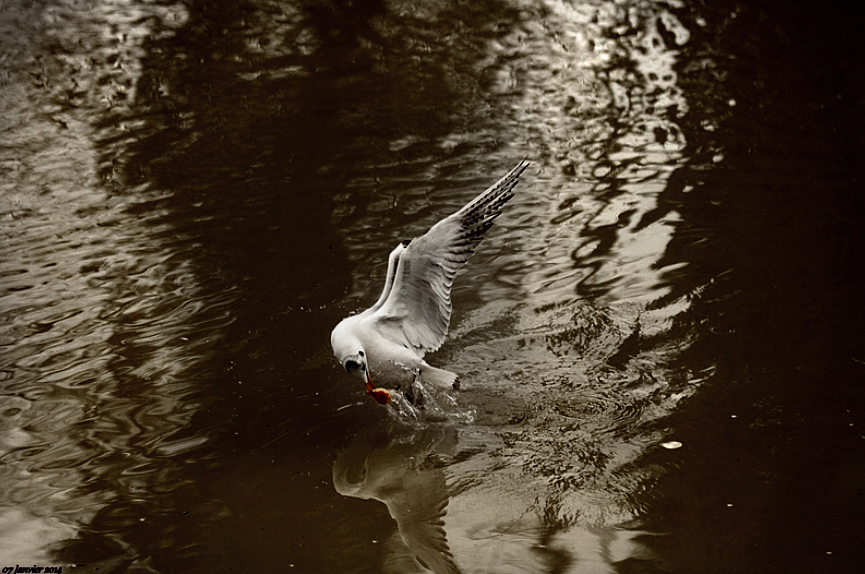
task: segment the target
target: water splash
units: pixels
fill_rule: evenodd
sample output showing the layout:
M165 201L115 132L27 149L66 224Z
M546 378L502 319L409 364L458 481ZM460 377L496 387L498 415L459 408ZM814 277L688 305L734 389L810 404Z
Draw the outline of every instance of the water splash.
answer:
M470 424L474 422L477 412L474 406L461 406L454 393L437 389L432 385L426 385L420 380L414 380L412 391L415 401L410 401L402 391L391 391L391 401L388 407L388 415L395 421L413 428L422 428L431 423L445 423Z

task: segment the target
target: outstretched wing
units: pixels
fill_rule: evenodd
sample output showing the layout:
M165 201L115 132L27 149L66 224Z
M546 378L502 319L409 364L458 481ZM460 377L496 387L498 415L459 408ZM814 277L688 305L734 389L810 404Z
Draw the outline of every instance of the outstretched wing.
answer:
M417 352L422 356L424 352L439 349L447 333L452 310L451 303L451 287L456 273L466 263L501 210L504 204L513 197L513 190L529 161L522 161L500 180L457 212L439 222L423 235L413 240L394 258L396 265L386 284L383 303L373 306L375 310L369 317L384 336Z

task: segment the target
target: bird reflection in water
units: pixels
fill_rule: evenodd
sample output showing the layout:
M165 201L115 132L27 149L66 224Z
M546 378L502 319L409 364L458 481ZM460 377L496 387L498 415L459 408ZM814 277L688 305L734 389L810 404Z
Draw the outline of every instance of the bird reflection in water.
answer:
M460 572L449 547L444 526L449 497L444 468L447 460L454 454L458 432L453 427L433 426L423 429L412 429L392 426L361 435L338 457L333 467L333 477L335 488L341 495L363 499L373 499L384 503L397 524L398 530L388 543L390 551L384 565L384 571L402 573L431 571L437 574L456 574Z
M514 465L503 464L502 458L487 458L489 449L501 446L491 435L448 424L431 423L422 428L401 425L391 419L358 436L337 458L332 470L335 489L343 496L383 502L397 523L397 531L386 543L383 572L405 574L428 572L451 574L466 572L537 574L542 573L595 574L620 572L630 564L655 563L656 557L641 540L648 535L628 507L618 505L612 494L590 488L563 490ZM574 513L572 521L554 516L553 507L543 501L567 505Z

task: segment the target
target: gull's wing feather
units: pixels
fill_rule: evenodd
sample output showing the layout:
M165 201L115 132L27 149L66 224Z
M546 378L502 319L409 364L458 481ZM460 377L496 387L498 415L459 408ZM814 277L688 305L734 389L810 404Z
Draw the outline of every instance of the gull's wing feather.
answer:
M373 306L364 311L361 315L366 316L370 315L378 311L386 301L391 292L401 254L409 243L407 240L402 242L393 250L389 256L387 272L383 289L379 298Z
M414 350L422 356L424 352L439 349L447 333L452 309L450 295L453 280L458 270L466 263L501 210L504 204L513 197L513 189L529 162L522 161L500 180L457 212L434 225L428 232L410 242L395 258L395 269L390 269L384 292L367 320L374 321L380 332L391 340Z

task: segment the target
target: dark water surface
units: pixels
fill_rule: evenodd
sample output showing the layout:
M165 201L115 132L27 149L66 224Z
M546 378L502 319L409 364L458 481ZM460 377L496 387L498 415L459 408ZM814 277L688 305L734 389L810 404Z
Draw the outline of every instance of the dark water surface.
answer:
M865 130L862 21L825 3L713 1L352 1L10 1L0 3L0 544L0 565L59 565L74 572L427 572L503 573L700 572L857 572L865 558L865 326L863 314L863 134ZM329 332L338 319L376 300L390 249L459 207L525 156L533 160L512 203L455 285L451 337L430 362L461 374L450 423L405 425L370 400L330 357Z

